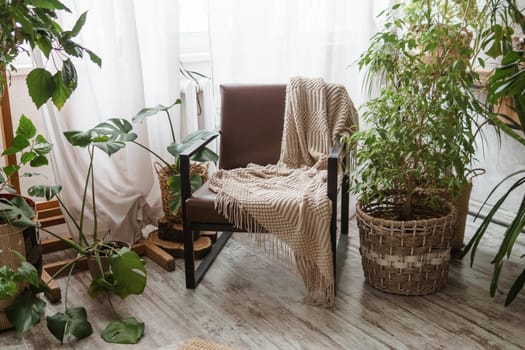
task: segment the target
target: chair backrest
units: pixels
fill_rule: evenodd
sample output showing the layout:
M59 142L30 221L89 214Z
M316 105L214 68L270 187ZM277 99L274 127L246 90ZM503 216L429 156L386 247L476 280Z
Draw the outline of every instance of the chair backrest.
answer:
M221 128L220 157L219 168L230 169L245 166L249 163L264 165L276 163L279 159L285 108L286 85L221 85Z

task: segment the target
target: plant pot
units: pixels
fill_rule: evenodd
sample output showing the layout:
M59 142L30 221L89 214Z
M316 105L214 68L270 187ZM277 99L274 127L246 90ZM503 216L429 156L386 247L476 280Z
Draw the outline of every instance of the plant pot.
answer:
M171 219L182 218L182 213L180 209L177 213L171 213L169 204L174 198L170 191L168 184L168 178L173 175L173 170L169 167L161 167L160 163L155 163L154 165L158 175L161 192L162 206L165 216ZM207 163L203 163L191 162L190 167L190 175L200 175L203 181L203 182L207 181L208 175L208 167Z
M98 246L100 265L99 264L97 258L94 253L87 255L88 266L92 279L96 279L104 274L109 271L109 254L110 248L102 247L99 244ZM131 245L129 243L120 241L108 241L106 242L100 242L106 245L110 246L114 249L119 249L125 247L130 248Z
M466 186L455 201L454 204L456 208L457 212L456 222L454 228L454 234L453 239L451 245L452 251L459 251L463 248L464 244L464 237L466 222L468 214L470 196L472 189L473 185L472 180L469 179Z
M513 97L505 96L499 100L498 104L494 105L493 110L498 116L501 121L511 126L514 126L514 124L521 125L518 113L515 110ZM511 120L509 120L501 115L507 116Z
M445 208L444 212L432 214L432 210L423 205L422 202L416 206L416 212L434 217L420 220L402 221L382 218L381 214L395 212L396 207L391 203L374 203L363 207L359 201L356 209L360 240L360 250L366 283L375 288L385 292L404 295L424 295L436 292L446 283L456 216L456 210L450 202L443 201Z
M37 269L40 276L42 269L42 249L36 229L32 227L24 229L6 224L0 224L0 266L6 265L14 269L18 268L20 263L20 259L17 255L12 253L11 250L19 252L23 256L25 256L27 261L34 265ZM0 330L13 327L5 315L4 311L12 302L16 297L16 295L8 299L0 300ZM27 284L23 282L17 284L17 294L21 292ZM28 204L35 210L37 206L31 199L24 197ZM0 198L13 199L16 195L11 194L0 194ZM36 223L37 215L35 211L35 216L32 218Z

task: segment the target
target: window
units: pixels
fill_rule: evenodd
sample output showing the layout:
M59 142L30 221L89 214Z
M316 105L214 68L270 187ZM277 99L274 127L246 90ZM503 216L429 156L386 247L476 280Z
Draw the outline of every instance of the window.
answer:
M180 54L182 62L191 62L208 61L210 58L210 54L208 36L208 18L206 0L179 0L180 22Z

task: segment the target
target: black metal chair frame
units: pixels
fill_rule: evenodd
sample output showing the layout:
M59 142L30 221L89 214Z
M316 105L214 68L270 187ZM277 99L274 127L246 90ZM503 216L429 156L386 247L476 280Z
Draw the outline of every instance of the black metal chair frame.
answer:
M195 223L188 222L186 200L192 196L190 180L190 158L201 150L219 135L216 134L189 148L180 155L180 161L183 227L184 237L184 254L185 266L186 288L195 289L206 273L217 256L234 232L246 232L246 230L238 229L228 224L217 224ZM338 167L339 161L342 157L344 163L347 158L346 146L337 141L328 157L327 195L332 202L332 213L330 231L334 270L334 276L338 282L339 268L343 263L348 233L349 205L349 180L348 175L344 173L341 185L338 184L338 169L343 167ZM197 269L195 269L194 240L194 232L203 230L222 232L210 251L202 261ZM341 226L339 244L337 242L337 201L339 189L341 190ZM335 263L339 261L339 267Z

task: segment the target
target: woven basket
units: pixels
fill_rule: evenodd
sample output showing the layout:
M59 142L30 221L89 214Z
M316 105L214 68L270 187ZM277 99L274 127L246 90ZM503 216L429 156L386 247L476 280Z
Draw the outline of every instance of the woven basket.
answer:
M444 202L448 208L437 218L407 221L400 221L378 218L378 214L391 213L395 212L395 206L391 203L362 206L359 202L356 208L360 239L360 250L366 282L371 286L385 292L406 295L424 295L436 292L445 284L447 277L456 213L454 206L448 202ZM421 204L416 205L416 213L426 215L433 213L424 206L421 199Z
M23 256L26 256L23 229L12 226L10 225L4 224L0 226L0 266L6 265L14 269L18 268L20 261L19 257L11 252L12 249L18 252ZM12 326L7 317L4 311L12 302L15 299L16 295L8 299L0 300L0 330L11 328ZM18 283L17 286L18 293L22 291L26 284L24 283Z
M167 166L163 167L158 162L154 163L154 164L158 177L160 185L162 202L162 206L165 216L172 218L178 218L182 217L181 209L176 213L172 213L169 207L169 203L174 199L170 192L169 187L167 181L169 177L173 175L173 172L171 168ZM190 175L200 175L204 183L208 178L208 163L200 163L192 162L190 165Z

